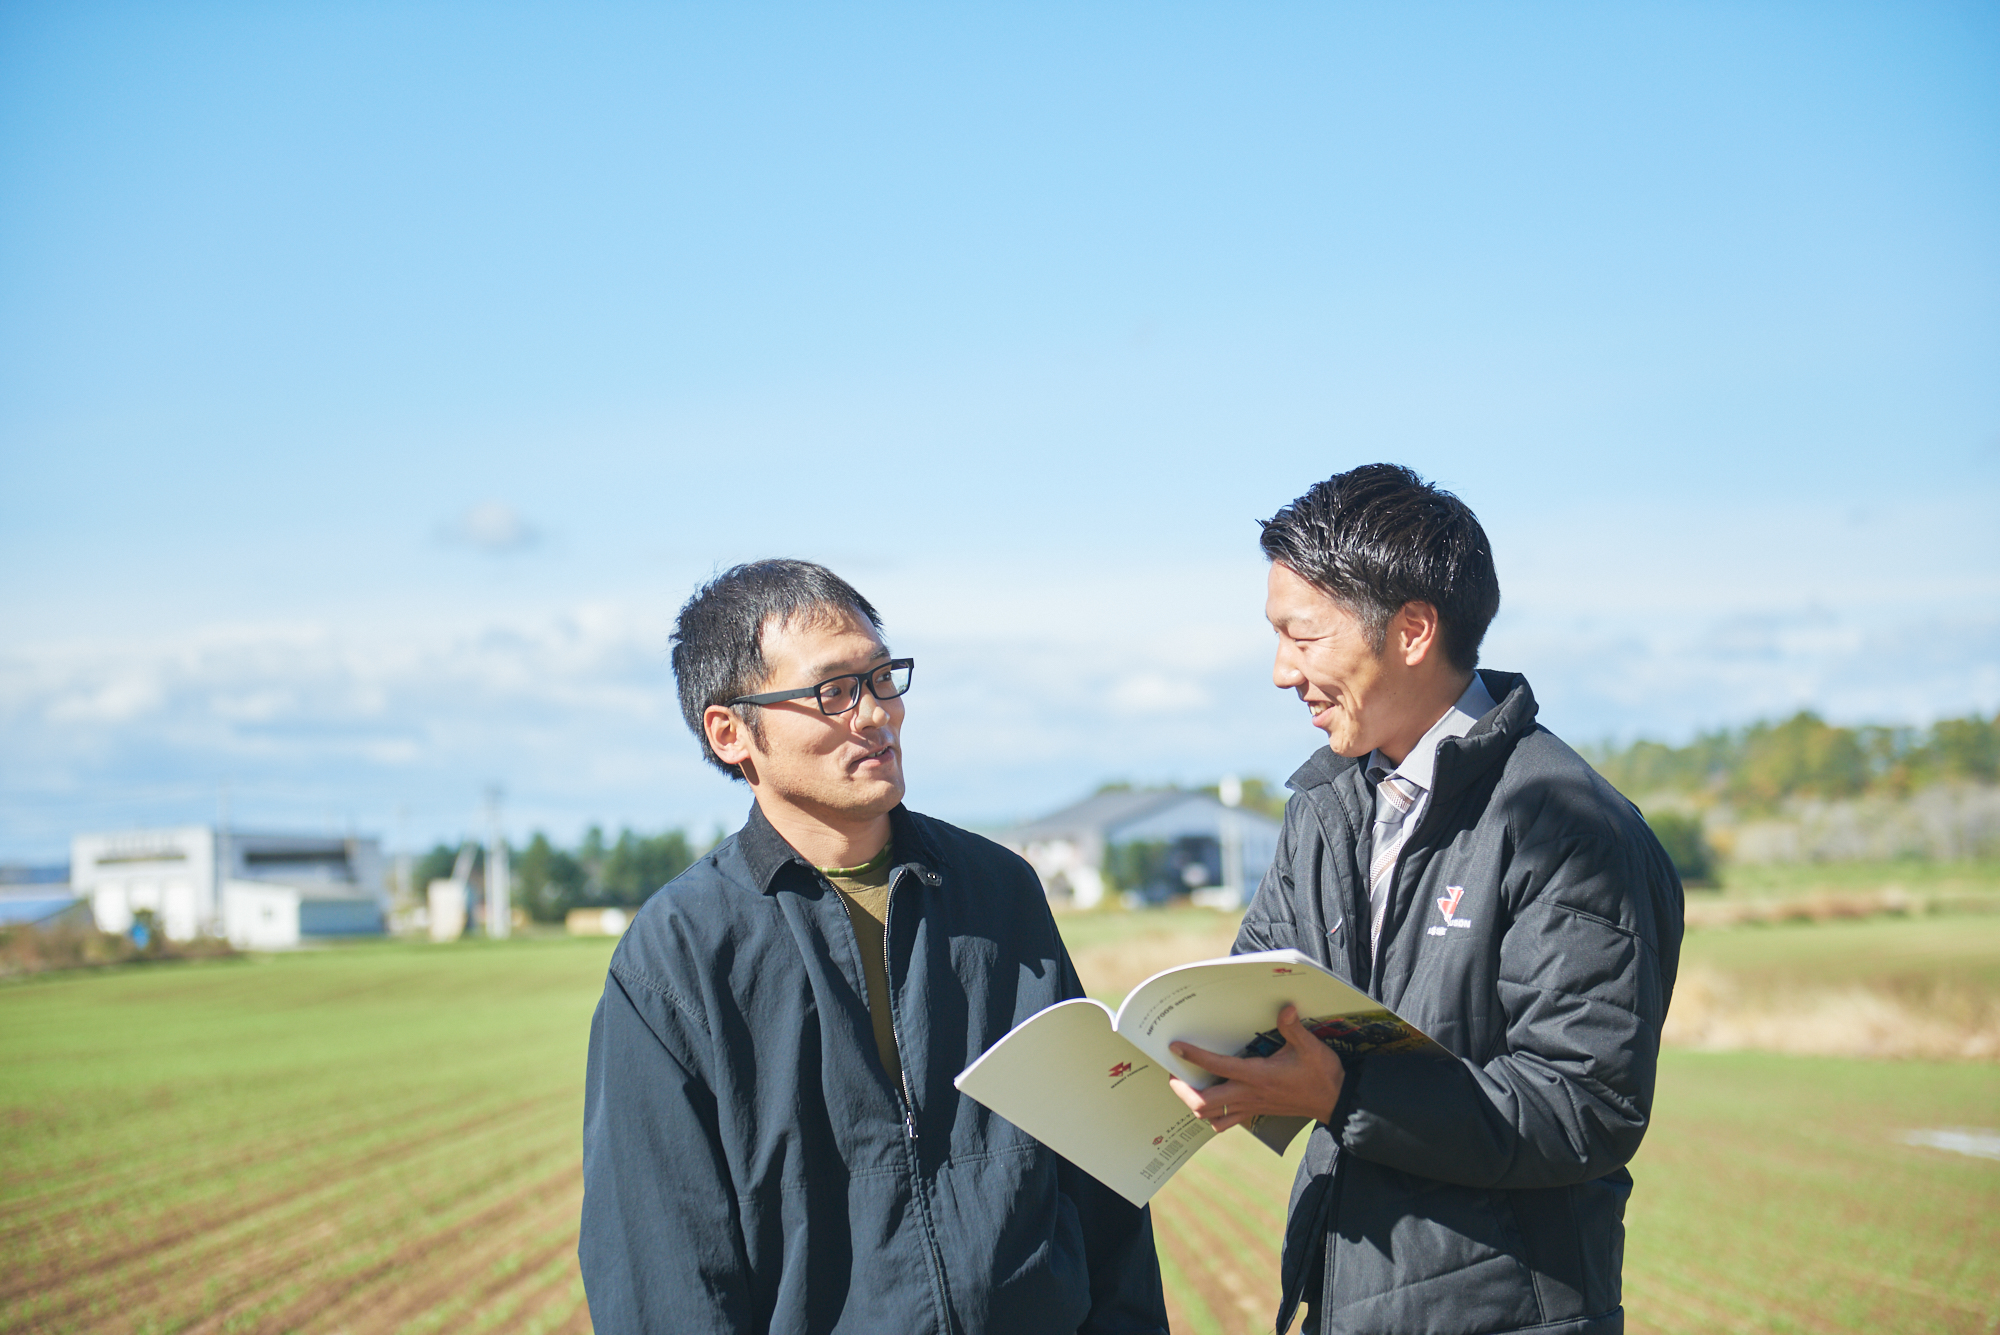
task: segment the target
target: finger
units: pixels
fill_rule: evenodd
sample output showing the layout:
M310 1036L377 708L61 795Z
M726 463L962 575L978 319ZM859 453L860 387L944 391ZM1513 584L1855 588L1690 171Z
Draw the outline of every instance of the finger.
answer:
M1196 1089L1177 1077L1169 1076L1170 1087L1186 1106L1198 1116L1203 1115L1207 1101L1202 1091Z
M1220 1115L1210 1119L1204 1119L1217 1134L1235 1127L1248 1124L1256 1119L1257 1114L1231 1108L1225 1115ZM1216 1111L1220 1114L1222 1111L1219 1107Z
M1344 1064L1338 1053L1307 1028L1294 1007L1288 1007L1281 1013L1279 1027L1289 1049L1310 1065L1344 1071Z
M1183 1081L1170 1077L1180 1087L1175 1092L1189 1108L1205 1120L1224 1115L1227 1106L1233 1101L1240 1105L1245 1101L1246 1090L1232 1082L1219 1082L1204 1089L1197 1089Z
M1305 1026L1295 1006L1288 1005L1279 1013L1278 1028L1288 1044L1303 1044L1316 1041L1311 1033Z
M1253 1068L1247 1064L1260 1059L1244 1059L1213 1053L1187 1043L1175 1043L1169 1045L1171 1051L1179 1058L1214 1074L1231 1078Z

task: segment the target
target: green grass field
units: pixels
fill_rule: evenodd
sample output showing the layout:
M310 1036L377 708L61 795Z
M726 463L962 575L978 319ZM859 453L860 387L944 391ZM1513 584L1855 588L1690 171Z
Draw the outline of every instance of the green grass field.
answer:
M1825 893L1874 892L1894 885L1912 893L1986 895L2000 892L2000 861L1988 860L1956 862L1898 861L1803 864L1724 864L1716 889L1690 891L1693 900L1714 894L1758 898L1775 898Z
M370 945L235 962L142 967L0 987L0 1113L8 1130L0 1180L0 1331L580 1331L589 1328L574 1260L584 1039L610 942L546 940L484 945ZM1663 1066L1655 1128L1638 1160L1626 1260L1630 1322L1637 1331L1994 1330L2000 1315L2000 1164L1902 1144L1903 1130L2000 1124L2000 1065L1670 1052ZM1212 1144L1156 1200L1156 1223L1177 1331L1268 1331L1289 1166L1245 1136ZM1690 957L1714 949L1736 968L1842 968L1902 948L1874 931L1987 920L1746 929L1691 938ZM1079 950L1115 947L1119 925L1108 916L1077 933ZM1214 924L1145 918L1140 930L1193 940Z

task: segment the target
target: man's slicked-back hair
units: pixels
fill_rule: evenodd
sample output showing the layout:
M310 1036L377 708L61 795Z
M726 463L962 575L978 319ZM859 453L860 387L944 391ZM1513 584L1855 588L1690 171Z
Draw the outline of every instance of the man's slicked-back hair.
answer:
M833 625L851 614L879 632L882 622L876 610L858 591L824 566L800 560L772 559L736 565L707 582L680 609L672 636L671 660L684 719L700 741L705 759L733 777L743 778L739 767L720 760L708 742L704 722L706 709L760 690L768 670L761 648L764 630L796 623ZM734 706L754 735L761 739L761 706Z
M1267 558L1284 565L1360 619L1378 653L1384 644L1388 621L1409 601L1432 603L1439 615L1441 650L1454 667L1468 672L1477 666L1480 643L1501 602L1489 540L1472 511L1458 498L1400 465L1371 463L1318 483L1263 524L1260 545Z

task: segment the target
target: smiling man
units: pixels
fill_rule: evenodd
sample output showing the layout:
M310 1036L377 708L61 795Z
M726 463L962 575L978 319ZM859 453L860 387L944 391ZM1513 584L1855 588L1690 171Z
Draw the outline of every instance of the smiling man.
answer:
M1267 1113L1316 1121L1293 1193L1283 1254L1280 1331L1305 1301L1304 1332L1603 1335L1622 1330L1622 1216L1633 1181L1626 1169L1650 1120L1658 1042L1676 971L1684 915L1680 882L1638 811L1536 721L1537 703L1521 675L1476 669L1480 643L1500 601L1487 535L1466 505L1401 467L1372 464L1320 483L1263 525L1268 618L1278 638L1273 684L1297 695L1329 742L1294 775L1278 855L1243 920L1236 950L1299 949L1427 1031L1454 1059L1375 1055L1346 1066L1287 1010L1278 1017L1287 1045L1268 1059L1239 1059L1186 1047L1182 1054L1224 1080L1200 1092L1176 1081L1181 1098L1220 1131Z
M1165 1332L1166 1319L1149 1217L958 1092L951 1079L1020 1020L1082 991L1031 868L1011 851L905 808L902 731L914 664L889 653L873 606L829 570L803 561L763 561L725 571L681 608L672 656L684 715L710 762L748 785L755 800L745 826L647 901L614 954L591 1032L586 1088L581 1268L597 1332L936 1332L940 1335Z

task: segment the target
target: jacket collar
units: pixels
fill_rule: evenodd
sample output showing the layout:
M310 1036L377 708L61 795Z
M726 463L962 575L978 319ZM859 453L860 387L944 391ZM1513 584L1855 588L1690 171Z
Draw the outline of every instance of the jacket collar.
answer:
M1494 765L1502 761L1519 739L1535 729L1538 705L1523 674L1484 670L1480 672L1492 697L1499 702L1465 737L1444 739L1439 745L1436 765L1433 807L1440 809Z
M1511 749L1513 743L1533 729L1539 708L1524 675L1480 668L1480 674L1490 695L1499 702L1464 738L1443 738L1438 745L1433 806L1438 805L1447 792L1455 793ZM1300 792L1332 783L1359 768L1363 760L1334 754L1329 746L1322 746L1288 779L1287 787Z
M760 891L766 894L775 893L778 875L787 865L795 865L816 876L818 870L791 846L768 820L755 801L736 842ZM890 814L897 867L909 866L930 885L941 883L936 846L924 829L924 820L900 804Z

